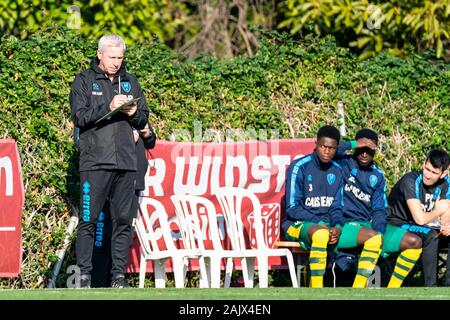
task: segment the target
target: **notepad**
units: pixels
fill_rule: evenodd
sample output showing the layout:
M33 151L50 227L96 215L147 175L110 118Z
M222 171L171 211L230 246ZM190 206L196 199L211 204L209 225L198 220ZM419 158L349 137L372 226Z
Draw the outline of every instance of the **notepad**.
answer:
M96 121L95 124L99 123L101 121L106 120L104 119L108 120L115 114L119 112L126 107L127 107L140 100L143 97L139 97L130 100L126 102L117 108L111 111Z

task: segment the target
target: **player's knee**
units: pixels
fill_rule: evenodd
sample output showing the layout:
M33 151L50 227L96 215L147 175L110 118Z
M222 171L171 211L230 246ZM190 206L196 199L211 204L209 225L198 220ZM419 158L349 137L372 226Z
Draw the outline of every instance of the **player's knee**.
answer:
M376 231L371 229L365 229L368 230L369 239L378 235L380 234Z
M326 229L319 229L312 234L312 242L314 243L318 243L327 244L329 240L329 231Z
M405 237L406 247L410 249L417 249L422 248L422 239L419 237L413 234L406 234Z
M381 235L377 233L377 234L373 236L366 241L364 242L365 246L375 248L380 248L382 244L382 237Z

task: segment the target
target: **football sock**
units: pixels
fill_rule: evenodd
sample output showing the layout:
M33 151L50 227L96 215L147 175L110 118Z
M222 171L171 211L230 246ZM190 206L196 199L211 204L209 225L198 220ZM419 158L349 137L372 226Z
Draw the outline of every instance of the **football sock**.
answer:
M323 277L326 269L327 251L327 246L329 239L329 231L326 229L320 229L313 233L312 238L312 242L309 261L310 261L310 268L311 276L310 287L315 288L323 288Z
M358 269L357 274L354 280L353 287L356 288L362 288L366 287L368 278L369 278L373 271L377 262L379 256L381 252L382 238L380 234L372 237L364 242L364 246L359 258L358 263Z
M402 285L403 281L409 273L416 263L419 258L422 251L422 247L418 249L407 249L401 252L397 259L395 267L389 283L387 288L398 288Z

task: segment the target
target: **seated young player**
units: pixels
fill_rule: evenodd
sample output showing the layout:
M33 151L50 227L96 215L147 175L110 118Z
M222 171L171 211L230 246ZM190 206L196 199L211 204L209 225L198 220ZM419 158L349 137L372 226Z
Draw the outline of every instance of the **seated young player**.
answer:
M343 218L345 222L338 245L338 250L363 246L358 263L358 270L352 287L361 288L366 287L368 278L372 273L382 250L387 253L394 253L401 252L397 259L395 269L387 287L400 287L403 281L420 257L422 243L420 238L405 230L386 223L387 215L386 183L384 174L373 161L378 145L378 134L370 129L362 129L356 133L356 148L352 155L345 155L344 151L351 149L352 143L342 141L335 160L341 165L344 178L344 199Z
M287 171L285 194L285 200L286 216L282 223L282 227L286 234L287 239L297 241L306 249L310 251L310 263L311 279L310 286L314 288L323 288L323 277L325 272L327 259L327 248L336 244L341 233L342 219L342 200L343 184L341 168L332 160L336 153L340 137L339 131L335 127L325 126L318 129L316 146L314 152L291 163Z

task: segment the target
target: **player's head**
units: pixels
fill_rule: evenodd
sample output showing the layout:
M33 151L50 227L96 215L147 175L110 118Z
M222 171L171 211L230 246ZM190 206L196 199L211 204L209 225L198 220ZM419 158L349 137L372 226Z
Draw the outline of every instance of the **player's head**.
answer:
M443 150L435 149L430 151L425 162L422 167L423 179L423 183L427 186L433 185L448 174L448 170L450 163L450 157L448 153Z
M321 162L325 163L329 163L333 158L335 156L340 139L340 134L337 128L329 125L325 125L318 130L317 137L316 146L315 150Z
M112 34L101 36L98 45L97 56L100 62L99 67L109 76L113 76L117 73L121 66L123 61L126 48L125 42L120 36Z
M359 165L363 167L369 167L372 163L376 150L377 145L378 147L378 136L376 132L367 128L359 130L356 134L355 138L358 145L365 145L362 147L355 148L354 155L356 158Z

